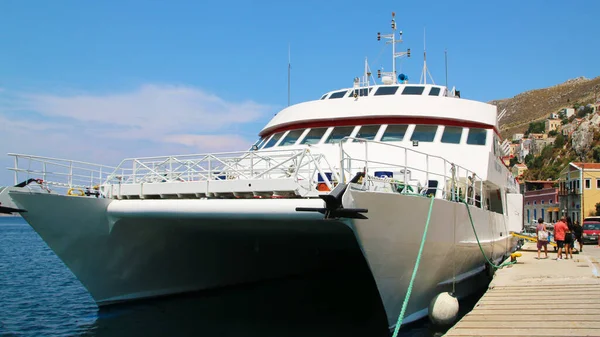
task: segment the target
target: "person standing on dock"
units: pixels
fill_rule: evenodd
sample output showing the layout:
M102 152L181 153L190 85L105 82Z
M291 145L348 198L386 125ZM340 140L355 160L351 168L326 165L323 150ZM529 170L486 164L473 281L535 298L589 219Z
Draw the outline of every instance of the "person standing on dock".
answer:
M548 240L548 232L542 218L538 218L538 224L536 228L536 235L538 239L537 242L537 254L538 254L537 258L540 259L541 248L543 247L544 248L545 258L548 258L547 248Z
M580 221L575 221L574 225L574 229L575 239L579 244L579 252L582 252L583 250L583 240L582 236L583 232L583 229L579 222Z
M562 253L564 246L565 235L568 228L565 216L563 216L560 221L557 222L554 227L554 234L556 243L558 248L557 253L557 260L562 260ZM566 256L566 251L565 254Z
M574 226L571 217L567 216L566 219L567 228L568 228L565 234L564 244L565 248L565 259L569 259L567 258L573 259L572 252L574 244Z

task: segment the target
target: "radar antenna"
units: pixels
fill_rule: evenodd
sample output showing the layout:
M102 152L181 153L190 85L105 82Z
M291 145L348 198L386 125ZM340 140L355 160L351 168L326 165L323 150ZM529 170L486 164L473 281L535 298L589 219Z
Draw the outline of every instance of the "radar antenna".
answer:
M383 72L380 70L378 70L378 78L387 77L391 77L391 82L385 84L397 84L396 63L396 58L404 56L410 57L410 48L403 52L396 52L396 43L402 43L402 31L399 32L399 39L397 40L395 35L397 30L395 18L395 12L392 12L391 28L394 31L390 34L386 34L382 35L379 31L377 34L377 40L379 41L382 39L380 38L389 39L384 43L392 45L392 72Z
M426 31L424 27L424 60L422 72L420 82L420 84L427 84L427 74L431 80L432 84L436 85L435 84L435 81L434 81L432 76L427 67L426 58Z

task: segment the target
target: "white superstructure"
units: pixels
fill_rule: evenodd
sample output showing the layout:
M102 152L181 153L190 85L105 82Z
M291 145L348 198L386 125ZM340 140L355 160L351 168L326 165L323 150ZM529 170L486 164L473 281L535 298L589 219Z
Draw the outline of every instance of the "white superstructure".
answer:
M435 198L425 250L408 312L408 322L426 315L428 302L439 292L454 288L459 296L468 294L472 288L460 285L484 269L485 261L479 245L490 260L498 261L515 247L509 233L522 230L522 199L512 175L501 162L496 106L460 98L457 91L435 84L410 84L404 74L382 73L384 84L371 84L367 65L363 80L356 79L351 88L330 91L318 99L284 108L260 132L260 138L250 151L126 159L116 168L74 161L15 154L15 187L0 189L0 211L20 213L74 273L100 305L226 286L295 274L326 267L339 252L359 252L372 273L391 326L397 318L418 249L428 211L430 196ZM472 212L477 240L466 209ZM394 35L379 35L395 45ZM394 59L411 53L394 51Z

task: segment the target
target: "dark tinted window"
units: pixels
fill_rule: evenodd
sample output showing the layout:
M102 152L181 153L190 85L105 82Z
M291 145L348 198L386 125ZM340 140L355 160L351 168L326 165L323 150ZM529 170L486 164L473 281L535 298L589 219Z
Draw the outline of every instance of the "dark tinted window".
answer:
M583 229L586 230L600 230L600 223L592 224L594 223L584 223L583 225Z
M386 87L379 87L375 93L374 95L391 95L395 94L398 88L397 86L390 86Z
M372 88L362 88L360 89L353 89L348 97L350 98L354 98L355 95L358 95L358 97L367 96L371 92Z
M440 90L440 88L438 87L432 87L429 93L429 96L439 96Z
M301 142L300 144L315 144L319 142L323 136L327 128L314 128L309 131L309 132L304 138Z
M486 143L487 130L486 129L474 128L470 128L469 131L467 140L467 144L472 145L485 145Z
M267 142L263 148L264 149L269 148L274 146L281 137L283 133L277 133Z
M326 143L334 143L338 142L344 138L350 136L354 128L354 126L349 126L347 127L335 127L332 131L327 140Z
M423 93L424 89L424 87L420 86L407 86L403 88L402 95L420 95Z
M300 130L293 130L289 132L281 142L278 146L284 146L291 145L295 144L298 139L302 134L304 132L304 128Z
M326 98L327 94L324 94L320 99L322 100Z
M432 142L434 139L437 129L437 125L416 125L410 140L414 140L424 142Z
M459 144L463 128L461 127L445 126L443 134L441 140L442 143L446 143Z
M380 127L380 125L363 125L365 126L361 126L356 136L356 138L366 139L369 140L373 140L375 137Z
M402 141L405 135L408 126L406 125L388 125L381 139L381 141L391 141L389 142L398 141Z
M335 92L330 95L329 99L334 99L341 98L348 92L346 91L338 91L340 92Z

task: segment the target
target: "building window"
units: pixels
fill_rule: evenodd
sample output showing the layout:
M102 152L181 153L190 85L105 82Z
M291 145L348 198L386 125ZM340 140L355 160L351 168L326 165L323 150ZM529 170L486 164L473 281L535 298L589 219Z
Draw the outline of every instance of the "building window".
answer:
M533 201L533 205L536 205L537 203L537 201Z
M528 200L527 205L530 205L530 202Z
M544 203L544 200L541 200L541 205L545 204Z
M530 217L530 211L528 208L527 213L527 221L529 221Z
M596 178L596 188L599 189L600 189L600 178Z
M548 204L552 204L553 203L552 199L549 199L548 202Z
M590 178L586 178L584 182L585 184L585 189L590 189L591 187L591 180Z

